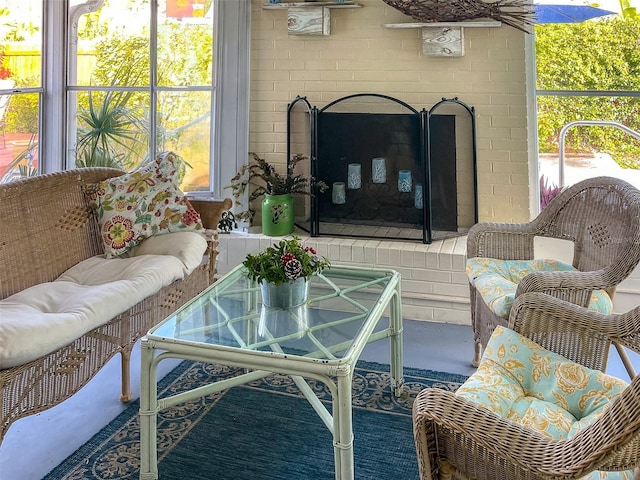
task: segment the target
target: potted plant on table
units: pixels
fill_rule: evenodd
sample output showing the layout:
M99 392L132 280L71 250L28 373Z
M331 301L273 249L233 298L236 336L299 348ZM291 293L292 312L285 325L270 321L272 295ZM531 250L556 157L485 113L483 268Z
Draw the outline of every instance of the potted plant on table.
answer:
M313 248L303 246L299 237L293 236L267 248L258 254L248 254L243 263L251 280L258 282L261 286L263 303L267 306L285 308L297 306L307 302L308 280L313 275L322 272L331 262L325 257L318 257L317 253Z
M316 188L323 193L328 187L325 183L303 175L294 173L296 166L300 161L308 159L304 155L296 154L288 161L285 175L279 173L274 166L253 152L253 161L244 165L231 180L231 187L233 195L236 199L236 205L241 204L237 199L245 192L248 185L252 186L249 196L249 203L264 196L261 208L262 227L264 235L273 236L284 236L292 233L294 229L294 214L292 194L313 195L309 188ZM250 221L253 217L255 212L250 209L235 215L237 219Z

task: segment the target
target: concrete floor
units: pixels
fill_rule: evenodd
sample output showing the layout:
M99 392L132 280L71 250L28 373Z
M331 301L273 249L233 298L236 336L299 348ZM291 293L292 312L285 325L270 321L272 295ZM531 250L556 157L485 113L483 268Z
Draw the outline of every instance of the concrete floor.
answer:
M20 420L11 426L0 447L0 480L38 480L65 459L120 413L125 407L118 401L120 368L118 356L110 361L86 387L62 404L44 412ZM467 326L404 320L404 366L470 375L474 370L470 365L473 349L471 327ZM384 340L367 345L361 357L363 360L389 363L389 343ZM132 358L132 387L134 396L139 397L139 346L135 347ZM621 364L612 359L608 369L608 373L624 375ZM169 371L177 362L167 360L160 364L161 376ZM640 358L634 357L634 363L640 367Z
M605 153L598 153L591 155L565 155L564 176L565 180L563 185L572 185L585 179L600 176L608 176L625 180L633 185L637 188L640 188L640 170L636 169L624 169L618 165L614 159L609 155ZM539 162L538 167L540 176L544 175L550 184L558 185L559 173L559 154L542 154L539 154Z

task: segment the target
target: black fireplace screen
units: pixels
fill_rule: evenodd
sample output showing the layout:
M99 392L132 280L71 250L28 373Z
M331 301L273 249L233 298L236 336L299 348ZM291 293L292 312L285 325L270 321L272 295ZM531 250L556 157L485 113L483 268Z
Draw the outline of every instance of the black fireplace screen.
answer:
M459 207L469 209L460 198L459 189L473 189L473 211L471 224L477 222L475 166L475 135L472 148L472 181L470 185L458 185L469 180L469 165L459 170L456 114L438 114L416 110L399 100L380 95L358 94L340 99L321 109L310 106L304 97L299 97L289 106L288 125L288 155L290 159L294 127L291 121L291 110L300 99L307 105L310 116L310 156L309 173L329 186L325 192L316 191L296 217L298 226L309 230L313 236L323 235L420 240L429 244L433 239L461 234L466 229L461 228ZM442 101L460 103L455 99L448 101Z

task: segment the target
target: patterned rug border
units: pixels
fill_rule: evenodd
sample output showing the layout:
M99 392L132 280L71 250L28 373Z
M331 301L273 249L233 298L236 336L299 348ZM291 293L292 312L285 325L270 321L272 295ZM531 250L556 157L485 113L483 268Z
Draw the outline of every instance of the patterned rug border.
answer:
M363 394L367 403L357 401L357 390L367 390L367 376L384 377L389 377L389 365L375 362L359 361L354 374L354 409L374 410L378 413L395 415L410 416L413 399L421 389L425 388L424 381L429 382L434 387L454 390L468 378L464 375L417 368L404 367L405 387L409 397L397 399L388 392L372 403L371 395ZM136 399L90 439L45 476L43 480L73 479L77 477L67 475L77 469L78 465L87 464L87 460L115 437L138 414L140 399ZM180 380L186 382L190 374L199 375L209 369L214 369L217 377L236 376L238 369L212 364L203 364L199 362L183 361L157 382L161 398L173 394L180 390L172 390L172 386L181 385ZM291 389L292 383L280 381L289 375L274 374L268 377L237 387L265 390L282 395L301 397L301 393ZM185 429L177 440L171 439L176 445L208 412L229 390L211 396L206 405L196 401L197 406L201 411L197 419L191 422L191 426ZM328 388L320 381L307 380L323 402L330 404L331 398ZM175 447L173 443L166 453L159 452L159 462Z

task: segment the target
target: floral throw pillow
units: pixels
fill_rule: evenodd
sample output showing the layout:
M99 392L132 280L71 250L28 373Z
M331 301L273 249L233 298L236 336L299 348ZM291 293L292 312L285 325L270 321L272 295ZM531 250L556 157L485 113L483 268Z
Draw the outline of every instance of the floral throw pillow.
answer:
M142 164L136 170L121 176L108 179L88 187L87 194L91 207L95 210L105 249L105 254L108 259L120 255L150 236L172 232L203 230L199 214L193 208L177 185L179 167L176 155L171 152L163 152L153 161Z

